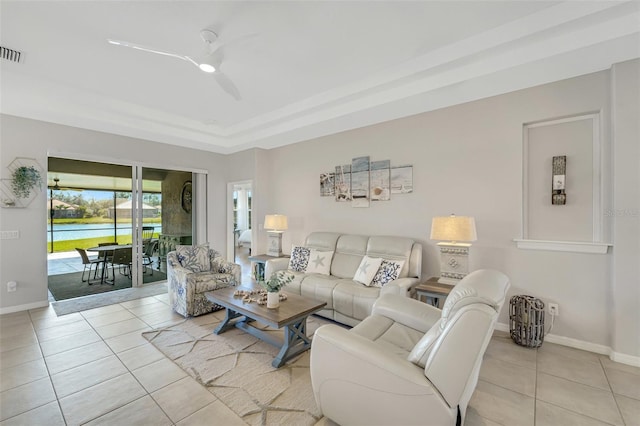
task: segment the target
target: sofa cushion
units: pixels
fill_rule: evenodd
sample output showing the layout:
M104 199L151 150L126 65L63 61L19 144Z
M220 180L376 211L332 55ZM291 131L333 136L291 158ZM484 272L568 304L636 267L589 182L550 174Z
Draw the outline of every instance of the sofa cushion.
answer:
M370 315L374 304L380 294L380 288L363 286L351 280L343 279L338 282L333 291L333 309L342 314L360 321Z
M201 245L197 245L193 246L189 245L176 245L176 254L179 262L182 267L192 272L200 272L209 271L211 267L208 245L205 244Z
M309 261L310 249L305 247L299 246L294 246L292 249L291 255L289 263L289 269L293 271L300 272L305 272Z
M315 275L306 275L304 276L300 285L300 295L307 297L320 302L327 302L325 309L334 309L334 290L335 288L341 280L330 275ZM352 285L354 284L351 280Z
M383 259L381 264L372 281L371 285L375 287L381 287L389 282L394 280L398 278L405 262L404 260L391 260Z
M399 277L402 278L409 276L409 262L414 243L414 240L402 237L380 236L371 236L368 240L366 251L366 255L373 257L380 257L389 260L401 260L405 261L404 265L400 272Z
M354 275L353 280L368 286L370 285L378 270L382 262L382 258L373 258L368 256L364 256L359 266Z
M310 249L309 260L305 272L308 273L317 273L325 275L329 275L330 271L331 263L333 257L334 251L323 251L315 249Z
M362 259L366 253L367 242L369 238L365 236L357 235L342 235L337 240L335 252L331 268L331 274L340 278L349 279L353 278L359 266Z

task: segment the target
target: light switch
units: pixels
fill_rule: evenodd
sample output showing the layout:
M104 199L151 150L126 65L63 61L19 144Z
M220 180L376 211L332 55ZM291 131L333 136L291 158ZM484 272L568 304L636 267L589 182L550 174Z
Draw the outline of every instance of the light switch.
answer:
M0 231L0 239L2 240L19 239L19 231L15 230L16 231Z

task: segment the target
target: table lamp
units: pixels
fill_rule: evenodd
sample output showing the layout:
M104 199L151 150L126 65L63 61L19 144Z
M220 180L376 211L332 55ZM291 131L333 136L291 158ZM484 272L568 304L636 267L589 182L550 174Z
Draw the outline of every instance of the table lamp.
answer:
M435 240L443 241L438 243L441 255L441 272L438 282L441 283L454 285L468 274L469 262L469 249L471 245L469 242L477 240L477 236L474 217L457 216L453 215L445 217L433 217L432 223L430 239Z
M271 215L266 215L265 218L264 227L268 233L268 244L267 255L277 257L282 256L282 234L284 230L288 229L287 217L283 215L275 214Z

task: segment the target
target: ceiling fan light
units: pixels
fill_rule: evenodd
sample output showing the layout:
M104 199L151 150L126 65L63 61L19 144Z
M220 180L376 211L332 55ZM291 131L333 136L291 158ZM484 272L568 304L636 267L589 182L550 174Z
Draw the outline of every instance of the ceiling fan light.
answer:
M200 65L199 63L199 68L204 72L208 73L212 73L216 71L216 69L213 65L206 63L201 63Z

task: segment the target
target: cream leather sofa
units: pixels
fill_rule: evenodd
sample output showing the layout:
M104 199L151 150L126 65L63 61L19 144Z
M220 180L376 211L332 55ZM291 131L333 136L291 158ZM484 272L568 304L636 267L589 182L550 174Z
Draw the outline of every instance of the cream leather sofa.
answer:
M483 356L490 339L509 286L509 279L500 272L492 270L477 270L468 275L456 285L447 298L442 310L417 300L390 295L382 295L374 305L372 315L350 330L332 324L322 326L315 332L312 343L310 363L311 381L317 404L323 415L341 425L449 425L464 424L467 406L476 386Z
M385 236L368 236L322 232L314 232L307 237L304 246L310 248L327 251L334 251L330 269L330 275L313 274L291 271L295 279L285 287L285 291L291 292L327 303L326 307L317 314L347 325L354 326L371 314L371 310L375 301L383 294L394 294L410 298L421 276L422 245L409 238ZM404 264L398 278L380 287L369 287L352 280L365 254L372 257L394 260L405 260ZM266 261L265 278L268 279L274 271L288 269L289 259L281 258Z

